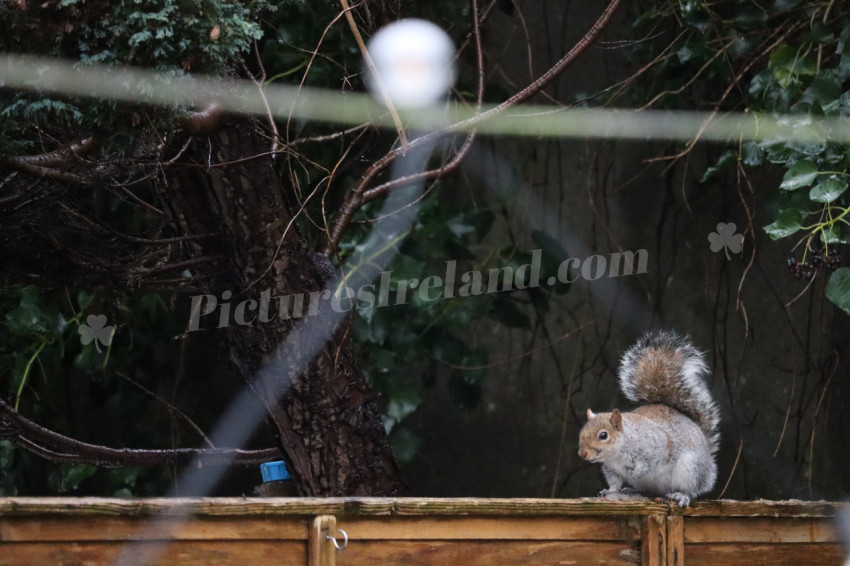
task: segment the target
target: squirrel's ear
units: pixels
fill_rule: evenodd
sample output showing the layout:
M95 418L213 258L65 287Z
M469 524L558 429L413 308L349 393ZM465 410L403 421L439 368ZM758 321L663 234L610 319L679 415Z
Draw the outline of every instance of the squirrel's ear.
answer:
M614 409L610 417L609 421L618 431L622 431L622 415L618 409Z
M592 411L589 407L587 410L586 416L587 414L587 419L589 420L596 416L596 414L592 412Z

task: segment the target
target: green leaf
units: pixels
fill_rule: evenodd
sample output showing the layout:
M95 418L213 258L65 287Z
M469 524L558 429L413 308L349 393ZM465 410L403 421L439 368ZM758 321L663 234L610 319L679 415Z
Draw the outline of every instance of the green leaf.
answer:
M827 245L843 244L847 243L847 239L843 235L843 231L841 225L834 225L821 232L820 238L823 243Z
M26 287L19 290L20 302L16 307L7 313L2 321L11 335L16 335L42 338L55 337L60 335L65 326L65 321L58 312L44 300L35 287Z
M707 27L711 20L710 14L704 2L700 0L680 0L680 11L682 18L687 25L701 30Z
M808 76L815 75L817 71L816 65L809 59L802 54L799 48L795 48L789 45L780 45L771 55L768 63L768 67L773 73L774 77L783 89L787 88L792 84L797 82L799 76Z
M848 189L848 184L834 177L829 177L811 189L809 196L812 201L823 203L828 203L833 201Z
M464 214L459 214L447 222L446 226L456 237L461 238L466 235L475 232L476 228L474 224L470 223Z
M797 153L786 143L774 142L763 143L761 147L767 151L767 161L776 164L785 164L793 160Z
M396 424L409 415L414 412L421 402L421 398L415 390L404 388L394 392L387 406L386 415L393 419Z
M84 290L79 290L77 297L77 302L80 310L85 310L88 308L95 296L94 293Z
M774 3L774 9L778 11L785 11L790 10L795 8L802 3L802 0L776 0Z
M761 166L764 162L764 151L757 142L747 142L742 145L741 152L741 158L744 165L751 166Z
M97 468L88 464L68 465L63 464L53 471L49 477L49 483L52 488L61 493L64 493L78 489L79 485L94 474L97 470Z
M795 210L791 210L787 209L782 211L776 221L764 227L765 232L774 240L780 239L791 235L801 229L800 214Z
M407 463L413 460L422 442L420 438L415 435L405 427L398 427L389 438L393 448L393 454L400 463Z
M837 270L832 274L825 288L825 293L828 299L847 314L850 315L850 268L845 267Z
M832 43L835 39L835 35L830 28L819 19L817 19L812 23L810 32L806 39L815 43L824 44Z
M818 172L817 166L809 160L804 160L796 163L786 172L780 185L780 189L789 191L798 189L798 188L810 185L814 180Z
M15 447L9 440L0 440L0 470L10 469L14 461L15 451Z
M836 50L837 54L846 56L850 56L850 24L847 24L843 29L839 36L838 45L837 43Z
M716 174L737 161L737 155L731 150L727 150L723 152L714 165L708 167L698 182L703 183L713 178Z
M802 101L816 102L822 109L837 109L838 105L838 100L842 93L841 80L833 73L827 73L825 72L814 78L812 82L803 94Z

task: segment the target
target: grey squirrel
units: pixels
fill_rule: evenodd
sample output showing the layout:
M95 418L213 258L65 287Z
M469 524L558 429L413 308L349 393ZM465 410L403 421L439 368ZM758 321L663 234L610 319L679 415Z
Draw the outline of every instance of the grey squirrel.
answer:
M610 487L600 492L599 497L627 492L626 483L637 491L659 494L677 502L680 507L688 507L691 499L710 490L716 481L717 469L715 458L719 441L719 411L704 380L708 370L703 354L692 345L688 339L670 331L649 332L622 356L618 376L620 388L629 400L643 404L630 412L594 413L587 409L588 421L580 432L578 456L590 462L602 464L602 472Z

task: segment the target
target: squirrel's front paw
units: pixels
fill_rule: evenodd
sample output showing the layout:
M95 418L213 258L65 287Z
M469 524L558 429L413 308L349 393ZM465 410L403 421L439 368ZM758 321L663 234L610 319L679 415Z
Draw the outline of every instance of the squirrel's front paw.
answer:
M620 489L614 489L610 488L608 489L604 489L599 492L597 496L597 497L604 498L610 496L615 496L620 494Z
M687 495L680 492L674 492L672 493L666 494L666 497L674 501L682 508L684 508L688 506L690 502L690 497Z

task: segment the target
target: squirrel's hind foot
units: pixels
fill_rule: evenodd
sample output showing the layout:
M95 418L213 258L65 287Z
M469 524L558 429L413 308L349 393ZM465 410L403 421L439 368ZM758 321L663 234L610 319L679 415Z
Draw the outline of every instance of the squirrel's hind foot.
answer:
M690 503L690 496L687 495L680 492L672 492L674 493L665 494L667 498L674 501L682 508L688 507Z
M601 497L601 498L613 496L623 496L642 495L638 491L630 487L622 487L618 489L604 489L598 493L597 497Z
M649 501L649 498L632 488L622 488L616 491L608 489L600 491L597 497L599 497L611 501Z

